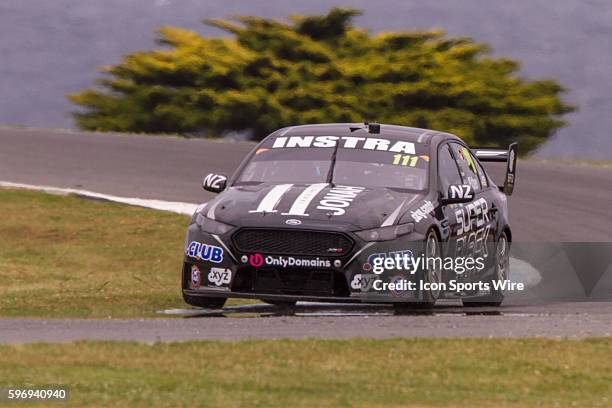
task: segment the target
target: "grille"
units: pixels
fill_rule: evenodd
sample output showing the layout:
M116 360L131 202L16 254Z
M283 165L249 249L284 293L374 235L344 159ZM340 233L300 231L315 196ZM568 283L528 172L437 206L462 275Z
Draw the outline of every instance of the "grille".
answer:
M233 235L233 241L236 248L241 252L248 253L252 252L263 253L291 255L330 256L346 256L352 249L354 242L347 236L341 233L313 231L283 230L275 230L246 228L238 231Z
M325 296L346 297L350 295L346 278L342 273L334 270L279 269L264 268L260 269L247 268L239 269L232 284L232 291L266 294L277 294L311 296Z
M316 271L294 270L257 270L253 285L254 292L272 293L277 292L289 294L325 294L329 295L333 294L334 282L334 271Z

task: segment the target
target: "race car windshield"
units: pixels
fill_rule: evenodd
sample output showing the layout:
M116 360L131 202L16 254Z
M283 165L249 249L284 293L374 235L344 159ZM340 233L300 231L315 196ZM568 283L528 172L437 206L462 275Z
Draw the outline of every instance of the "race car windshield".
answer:
M385 187L395 189L421 191L426 189L429 157L425 155L412 155L383 151L373 151L353 149L339 149L337 155L333 173L333 184L356 185L370 187Z
M367 187L385 187L395 189L421 191L426 189L429 157L423 154L417 155L410 155L394 152L339 148L336 157L332 180L333 184L356 185ZM333 155L333 148L288 148L274 149L260 148L245 167L241 173L236 183L238 185L264 183L262 182L277 183L289 182L294 183L316 183L327 182Z
M314 148L298 149L273 149L259 148L241 173L239 178L236 184L256 184L266 182L274 183L279 182L306 183L312 183L325 182L330 168L333 149Z

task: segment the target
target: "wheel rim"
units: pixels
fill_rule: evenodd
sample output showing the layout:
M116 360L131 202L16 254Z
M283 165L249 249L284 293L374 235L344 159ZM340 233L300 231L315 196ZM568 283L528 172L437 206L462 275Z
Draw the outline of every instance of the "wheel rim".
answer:
M427 258L434 258L438 256L438 241L435 232L431 231L427 237L425 254ZM442 272L435 267L436 263L435 261L432 268L427 268L427 274L426 278L429 283L435 283L440 284L442 280ZM435 300L439 297L440 293L439 284L438 289L434 290L429 290L431 300Z
M497 270L498 279L502 281L508 279L509 259L508 242L505 234L502 234L498 242L497 247Z

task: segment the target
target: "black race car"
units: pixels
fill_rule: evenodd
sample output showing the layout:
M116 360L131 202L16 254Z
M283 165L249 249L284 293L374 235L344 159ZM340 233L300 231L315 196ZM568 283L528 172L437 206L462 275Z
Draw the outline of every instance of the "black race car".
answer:
M464 305L499 305L503 299L503 289L493 283L507 281L511 235L508 221L507 198L513 191L516 165L516 143L507 149L471 149L458 137L444 132L399 126L366 123L310 125L283 128L269 135L248 154L231 178L218 174L208 174L202 183L205 190L220 193L216 198L200 206L194 214L186 235L182 285L184 299L190 305L209 308L222 307L228 297L260 299L271 304L292 305L298 300L336 302L391 302L401 305L432 306L438 298L462 298ZM505 185L497 187L479 161L502 161L507 163Z

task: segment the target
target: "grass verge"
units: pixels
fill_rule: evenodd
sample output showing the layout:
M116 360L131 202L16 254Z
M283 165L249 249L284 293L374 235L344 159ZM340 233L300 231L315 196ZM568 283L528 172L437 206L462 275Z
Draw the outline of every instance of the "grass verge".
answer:
M175 214L117 204L87 200L72 196L59 196L23 190L0 190L0 281L0 316L62 317L132 317L153 316L158 309L185 307L180 291L180 273L182 262L184 236L189 217Z
M0 346L0 387L48 384L61 384L70 387L70 404L76 406L258 406L266 407L305 406L463 406L522 407L541 406L568 407L572 406L609 407L612 401L612 338L575 341L534 339L509 340L457 339L330 340L267 341L162 343L151 344L91 342L57 345L44 344Z

